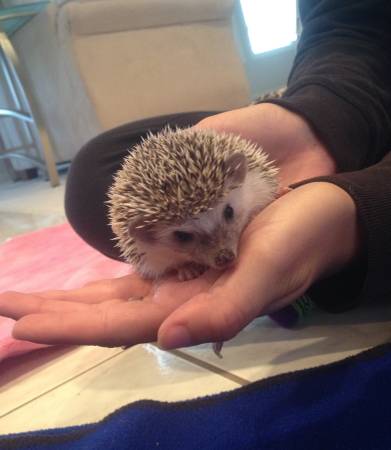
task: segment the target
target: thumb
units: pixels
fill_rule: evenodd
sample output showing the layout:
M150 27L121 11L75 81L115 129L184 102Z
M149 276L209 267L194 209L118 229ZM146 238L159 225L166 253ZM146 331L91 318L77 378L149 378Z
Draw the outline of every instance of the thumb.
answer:
M177 309L163 322L158 331L158 345L165 350L208 342L226 341L232 338L256 317L260 315L267 302L263 299L262 278L258 273L254 277L254 269L248 270L247 263L223 274L209 291L195 296Z
M226 341L235 336L252 318L252 316L246 315L241 311L233 307L226 299L215 297L211 297L210 294L202 294L195 297L179 309L168 319L161 325L158 334L158 344L163 349L171 349L195 345L206 342Z

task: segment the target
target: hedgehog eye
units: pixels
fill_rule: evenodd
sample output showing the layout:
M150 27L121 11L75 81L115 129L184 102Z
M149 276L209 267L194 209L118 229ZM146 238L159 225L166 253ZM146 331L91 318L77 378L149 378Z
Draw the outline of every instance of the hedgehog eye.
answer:
M224 217L226 221L229 221L233 219L234 215L234 210L228 203L225 208L223 212Z
M176 240L181 243L187 243L193 241L194 237L194 235L190 233L181 231L175 231L173 234Z

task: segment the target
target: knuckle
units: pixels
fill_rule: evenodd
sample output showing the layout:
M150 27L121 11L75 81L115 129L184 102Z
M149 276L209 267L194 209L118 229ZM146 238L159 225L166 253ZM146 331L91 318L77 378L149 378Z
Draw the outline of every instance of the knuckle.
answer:
M107 280L102 279L100 280L95 280L88 282L83 286L87 287L95 287L104 286L107 282Z
M109 312L107 308L100 308L101 322L101 335L102 343L105 343L107 346L107 337L110 336L111 326L111 322Z
M204 118L196 124L196 128L203 129L215 129L217 130L221 124L219 119L220 115L215 115Z
M211 122L211 119L207 117L208 118L205 118L199 121L196 125L197 128L204 128L208 127Z
M88 283L83 287L90 289L95 289L102 297L107 298L119 298L120 296L119 290L117 287L116 283L111 279L102 279L104 280L92 281Z
M26 297L26 294L25 294L15 291L8 290L1 293L0 294L0 305L5 306L11 305L21 301Z

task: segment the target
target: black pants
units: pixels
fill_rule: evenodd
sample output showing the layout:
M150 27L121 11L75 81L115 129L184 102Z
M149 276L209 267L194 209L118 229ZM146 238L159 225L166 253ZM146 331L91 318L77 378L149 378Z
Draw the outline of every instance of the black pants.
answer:
M154 133L158 132L167 125L184 128L195 124L204 118L217 113L217 112L194 112L163 116L153 118L127 124L106 132L93 139L82 148L73 160L68 176L65 197L65 209L67 218L74 229L83 240L100 252L109 257L117 260L121 260L118 249L114 247L113 235L108 220L108 211L106 203L108 187L113 183L113 175L120 169L122 161L132 147L150 132Z

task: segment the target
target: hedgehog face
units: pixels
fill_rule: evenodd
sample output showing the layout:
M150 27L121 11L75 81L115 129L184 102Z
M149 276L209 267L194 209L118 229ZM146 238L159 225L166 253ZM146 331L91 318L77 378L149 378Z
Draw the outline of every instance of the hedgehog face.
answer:
M223 269L231 265L236 259L240 234L248 218L247 211L243 207L243 197L244 191L243 186L247 173L247 159L242 153L233 153L225 162L225 167L229 175L226 177L223 198L218 199L216 204L205 211L189 218L180 224L162 226L156 225L153 232L148 234L150 242L162 252L162 247L178 255L176 259L183 265L183 259L203 266ZM144 242L148 240L144 230L145 237Z
M224 197L220 199L215 207L183 222L175 225L156 225L150 234L144 235L142 247L149 256L153 253L172 261L178 266L187 262L192 262L217 269L224 269L234 264L238 253L238 247L241 235L243 230L251 218L268 204L272 200L274 192L269 183L252 172L248 172L239 187L234 187Z
M240 238L243 230L253 216L266 206L272 199L274 194L270 188L269 184L262 180L250 171L239 187L233 189L211 210L203 213L193 220L189 221L183 226L173 232L173 238L178 242L177 246L181 246L186 250L191 249L194 259L198 262L217 269L223 269L232 265L236 260Z
M214 208L185 223L180 227L170 230L170 239L172 248L175 248L177 252L187 254L191 259L199 264L217 269L224 269L232 265L235 261L237 256L239 239L243 228L246 222L246 215L236 200L241 195L238 191L229 195Z

